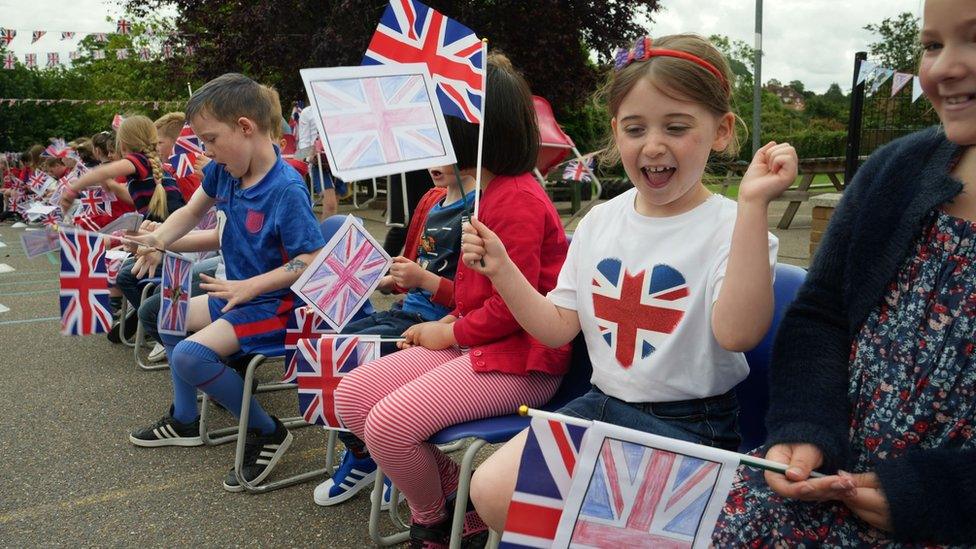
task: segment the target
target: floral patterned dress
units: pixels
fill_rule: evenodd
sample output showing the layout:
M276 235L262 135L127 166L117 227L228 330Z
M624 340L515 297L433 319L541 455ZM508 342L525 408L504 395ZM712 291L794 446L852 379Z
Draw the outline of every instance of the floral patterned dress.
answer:
M976 364L974 346L976 331L976 223L950 216L939 209L929 213L924 230L878 304L866 320L852 346L848 396L852 405L849 430L853 460L852 472L870 472L882 460L900 457L908 450L936 448L965 449L976 447L973 420L976 409ZM855 547L893 545L885 533L866 524L841 503L811 503L781 498L769 489L760 470L741 467L713 535L715 547ZM759 448L756 453L763 456L767 448Z

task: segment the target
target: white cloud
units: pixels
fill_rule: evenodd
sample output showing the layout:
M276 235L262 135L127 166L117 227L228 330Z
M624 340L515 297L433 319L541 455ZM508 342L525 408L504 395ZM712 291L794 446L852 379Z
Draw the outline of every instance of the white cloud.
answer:
M851 85L855 52L865 50L876 38L862 28L867 24L880 23L885 17L894 17L905 11L921 16L922 0L869 0L847 1L825 0L765 0L763 14L763 57L762 77L764 81L774 78L784 82L800 80L811 90L822 92L835 82L848 91ZM662 0L662 10L654 15L655 21L646 26L649 35L657 36L681 32L694 32L702 35L723 34L753 45L755 41L755 0Z

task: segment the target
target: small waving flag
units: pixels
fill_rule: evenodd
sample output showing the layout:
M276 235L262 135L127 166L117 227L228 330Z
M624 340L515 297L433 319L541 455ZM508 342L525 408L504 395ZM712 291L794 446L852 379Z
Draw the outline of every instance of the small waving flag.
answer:
M61 32L61 40L67 40L72 39L74 38L76 33L74 32Z
M10 44L17 35L17 31L13 29L9 29L3 28L5 29L0 30L0 37L5 43L8 47Z
M203 147L199 139L194 133L189 124L185 124L174 144L173 155L168 159L175 171L175 175L180 178L187 177L193 173L197 156L201 156L205 153Z
M415 0L391 0L383 14L362 61L362 65L379 65L423 62L427 64L430 74L437 86L437 96L444 114L461 118L472 123L480 122L485 61L481 41L472 30Z
M163 260L160 310L158 314L158 333L163 334L181 336L186 336L186 324L189 304L191 297L191 277L192 263L186 259L167 253Z
M330 324L336 332L340 332L366 302L382 276L388 269L392 261L379 243L351 215L346 220L297 281L290 288Z
M340 379L359 366L380 357L380 336L358 335L325 335L314 339L298 339L298 366L297 377L299 406L300 412L307 422L338 429L343 428L335 412L334 393Z
M10 70L16 68L16 55L12 52L6 52L4 59L4 69Z
M54 157L63 159L69 157L74 151L63 138L52 138L50 143L40 155L47 157Z
M295 308L287 326L284 345L285 351L285 371L281 380L282 384L294 382L297 376L297 347L299 339L315 339L319 336L326 334L333 334L334 332L324 320L310 307L305 306Z
M116 50L116 56L117 60L123 60L128 59L129 53L127 49L124 48Z
M117 33L123 35L127 35L130 33L131 27L130 23L124 19L119 19L117 22Z
M51 52L47 54L47 62L46 67L54 67L60 65L60 58L58 52Z
M570 161L564 170L562 177L563 180L572 181L588 182L592 180L592 170L595 166L595 160L590 158L583 162L576 160Z
M113 118L111 123L111 127L116 131L118 130L124 120L121 114L116 113Z
M503 535L499 547L504 548L527 547L552 547L564 505L573 480L587 428L539 417L533 417L520 461L519 471Z
M31 44L35 43L43 37L46 33L46 31L40 30L37 30L33 31Z
M29 53L25 55L25 66L29 68L35 68L37 65L37 58L36 53Z
M46 229L38 231L32 231L21 233L21 242L27 258L32 259L40 255L53 251L58 250L60 246L60 237L57 231L50 229Z
M69 231L60 231L61 253L60 289L61 333L65 335L87 335L107 332L112 322L112 317L109 306L108 277L104 260L105 248L103 239L97 235L84 235Z

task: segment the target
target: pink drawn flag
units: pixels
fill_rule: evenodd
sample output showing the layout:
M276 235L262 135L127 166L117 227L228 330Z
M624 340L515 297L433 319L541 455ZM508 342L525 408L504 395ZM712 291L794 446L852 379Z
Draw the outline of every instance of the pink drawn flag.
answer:
M85 235L69 231L60 231L61 253L60 289L61 333L65 335L87 335L107 332L112 321L109 305L108 276L105 263L105 243L99 235Z
M21 242L27 258L32 259L36 257L59 249L60 245L60 241L58 232L52 228L47 227L42 230L25 232L21 233Z
M320 315L336 332L340 332L367 301L392 262L390 257L377 242L354 217L348 216L346 220L297 281L290 288Z
M299 339L297 355L298 365L297 374L299 409L306 422L338 429L343 428L335 411L334 392L341 378L357 367L380 357L380 345L379 336L359 335L354 336L324 335L317 338L307 339Z
M160 309L158 315L158 332L162 334L182 336L186 335L188 310L191 294L191 278L192 262L181 257L167 253L163 260Z

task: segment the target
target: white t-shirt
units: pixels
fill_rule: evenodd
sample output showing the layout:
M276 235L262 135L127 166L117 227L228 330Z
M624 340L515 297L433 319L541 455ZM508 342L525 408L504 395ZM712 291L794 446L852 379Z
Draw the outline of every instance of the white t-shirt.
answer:
M311 105L304 108L299 115L296 140L296 158L305 158L313 152L312 148L315 140L318 136L318 129L314 117L316 113L315 108ZM300 156L298 155L304 151L304 155Z
M629 402L665 402L709 397L725 393L746 377L749 369L743 354L724 350L716 341L711 326L711 312L724 278L737 208L736 202L715 194L689 212L666 218L645 217L634 210L635 188L596 207L578 225L556 287L547 296L557 306L577 311L593 368L592 383L607 394ZM778 240L769 234L769 261L775 266Z

